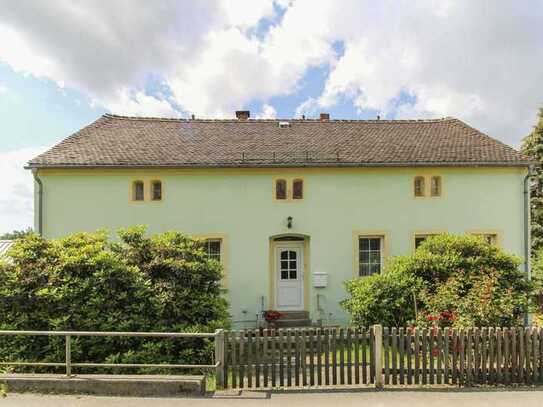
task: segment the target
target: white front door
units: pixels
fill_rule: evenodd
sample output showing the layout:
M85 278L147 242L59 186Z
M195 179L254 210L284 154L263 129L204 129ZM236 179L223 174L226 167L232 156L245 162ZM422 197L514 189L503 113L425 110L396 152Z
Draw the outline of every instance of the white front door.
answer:
M304 310L303 259L303 247L294 245L276 246L275 269L276 267L276 305L277 309L286 311L291 310Z

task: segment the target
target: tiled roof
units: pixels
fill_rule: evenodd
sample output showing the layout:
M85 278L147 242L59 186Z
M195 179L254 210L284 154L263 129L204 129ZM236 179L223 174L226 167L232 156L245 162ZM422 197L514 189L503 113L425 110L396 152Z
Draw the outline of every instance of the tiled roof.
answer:
M2 258L6 256L7 252L14 242L13 240L0 240L0 258Z
M107 114L29 162L29 167L125 167L129 166L158 167L241 167L282 166L339 166L468 165L501 165L524 166L531 163L529 159L510 147L454 118L426 120L202 120L124 117ZM281 127L279 122L289 122Z

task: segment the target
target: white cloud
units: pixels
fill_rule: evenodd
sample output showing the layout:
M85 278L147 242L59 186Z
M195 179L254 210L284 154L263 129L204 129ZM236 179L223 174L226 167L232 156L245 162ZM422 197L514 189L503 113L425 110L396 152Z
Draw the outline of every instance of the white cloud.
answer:
M543 86L543 71L540 67L543 59L543 15L534 10L543 10L543 1L537 0L530 2L501 1L492 3L467 1L385 2L348 1L330 15L326 25L335 28L335 34L344 41L344 53L333 66L317 103L318 107L330 107L345 99L351 100L357 109L376 109L384 114L395 113L402 117L415 117L456 116L500 139L515 145L528 132L538 107L543 101L540 90ZM397 104L401 94L407 94L416 99L415 103ZM308 107L301 104L300 111Z
M263 18L268 17L273 17L274 13L273 6L273 1L267 0L251 0L249 4L246 0L225 0L220 3L221 9L225 15L229 24L244 29L249 29L259 22Z
M3 94L7 93L8 89L8 88L0 83L0 95Z
M310 97L303 102L296 108L295 115L297 117L304 115L309 116L315 115L318 111L321 106L318 101L314 98ZM324 103L321 107L325 107Z
M257 116L258 119L275 119L277 116L277 112L275 108L271 105L267 104L263 104L261 114L260 112Z
M27 161L46 150L48 147L38 147L34 148L27 148L4 152L0 152L0 182L3 191L0 195L0 233L9 232L15 230L25 229L33 226L33 178L31 172L23 168Z
M145 0L115 0L104 7L100 2L27 0L23 2L4 2L0 16L0 59L18 71L49 78L64 86L82 90L98 103L118 113L154 115L178 115L178 108L201 116L231 117L234 111L255 100L264 101L298 92L303 76L313 67L326 67L330 70L321 94L307 100L297 108L297 114L312 113L349 101L359 110L375 109L386 115L421 117L454 115L514 145L530 130L538 105L542 103L543 71L540 67L543 59L543 0L524 2L501 0L493 2L462 0L391 1L343 0L339 6L337 0L255 0L250 2L239 0L162 1L159 6ZM160 98L144 87L149 77L162 79L172 93ZM274 22L267 32L256 32L264 19ZM335 44L343 44L344 54L336 55ZM415 101L401 103L403 93ZM280 21L276 12L279 7L284 13Z
M122 89L113 97L101 100L101 104L111 111L121 115L136 116L165 117L179 117L179 112L173 108L171 104L166 100L160 100L153 96L149 96L142 92L136 92L135 94L131 95L128 89Z
M182 61L187 64L198 51L205 35L211 28L226 24L226 20L220 13L220 4L213 0L186 1L166 0L159 5L145 0L120 0L108 2L107 7L101 2L95 2L52 0L45 2L38 0L30 0L23 2L3 2L0 17L0 60L8 64L17 71L54 80L58 85L72 87L86 92L98 102L110 101L120 94L119 104L123 99L123 89L128 88L137 93L141 92L149 74L167 75L172 67Z

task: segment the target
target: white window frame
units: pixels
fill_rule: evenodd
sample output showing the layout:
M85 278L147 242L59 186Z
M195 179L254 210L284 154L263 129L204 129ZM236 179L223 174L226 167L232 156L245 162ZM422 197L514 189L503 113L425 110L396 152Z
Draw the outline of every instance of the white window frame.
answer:
M357 249L358 265L358 273L357 273L359 277L365 277L370 276L374 274L380 274L383 270L385 255L384 253L385 249L385 235L359 235L357 241L358 245ZM364 275L361 274L361 265L366 264L370 266L373 264L371 263L362 263L361 258L361 254L362 250L360 248L360 241L363 239L379 239L380 243L380 247L379 250L380 254L379 271L377 272ZM371 248L368 251L369 254L372 251Z
M223 239L221 238L206 238L204 242L205 246L206 255L209 259L213 259L217 260L220 264L223 264ZM209 243L213 243L211 242L219 242L219 246L218 259L213 255L215 254L210 253L210 248Z

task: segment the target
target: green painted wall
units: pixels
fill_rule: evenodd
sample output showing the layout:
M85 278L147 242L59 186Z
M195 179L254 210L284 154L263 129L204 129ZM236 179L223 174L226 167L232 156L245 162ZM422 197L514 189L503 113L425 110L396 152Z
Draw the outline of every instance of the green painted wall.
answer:
M470 230L491 229L501 231L503 249L521 256L523 251L523 180L526 170L519 168L389 168L383 169L203 170L41 170L40 174L44 187L44 236L58 237L72 232L105 228L110 230L138 224L147 224L151 233L169 230L179 230L192 234L225 233L229 241L229 259L228 296L234 321L253 320L260 307L260 297L265 296L267 305L269 288L269 237L288 232L305 234L310 237L310 272L328 272L328 288L310 289L309 300L313 319L324 318L334 322L344 322L347 317L337 303L346 296L342 282L353 277L353 231L363 229L388 231L390 255L411 253L413 233L417 231L445 231L461 235ZM146 179L160 178L163 182L164 200L158 203L129 203L129 187L132 180L142 177ZM273 179L278 176L293 177L302 176L305 180L305 199L300 202L275 202L272 198ZM412 183L415 175L442 175L443 196L439 198L413 198ZM316 294L321 294L322 313L316 313ZM288 230L285 223L288 216L294 217L293 228Z

